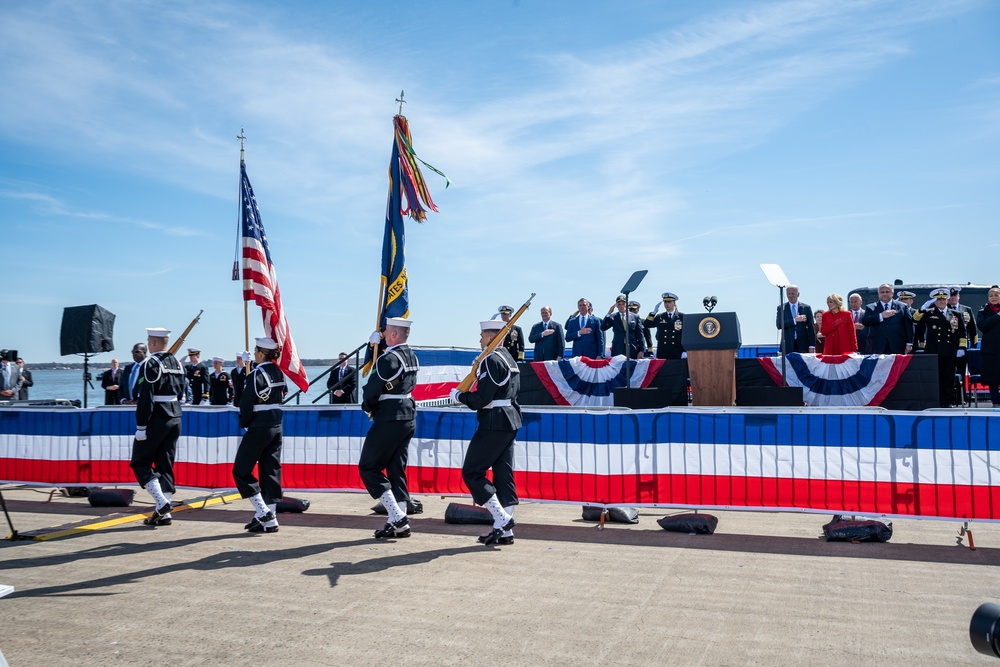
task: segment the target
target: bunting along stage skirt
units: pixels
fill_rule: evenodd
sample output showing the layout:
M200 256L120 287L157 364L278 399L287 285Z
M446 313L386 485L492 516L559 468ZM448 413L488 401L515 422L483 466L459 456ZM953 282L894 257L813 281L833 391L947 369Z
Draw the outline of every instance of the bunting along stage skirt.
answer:
M812 410L676 408L652 411L617 409L525 409L515 448L515 477L521 499L579 504L778 510L1000 520L1000 414L933 411ZM0 482L69 486L135 484L129 465L135 411L125 406L84 410L0 409ZM284 411L283 486L286 491L364 491L356 466L370 422L357 406L290 407ZM463 408L419 409L415 436L410 445L408 475L410 491L417 494L467 495L460 473L466 447L477 426L475 412ZM240 438L235 408L185 408L175 471L178 486L203 489L233 489L231 469Z
M551 395L558 405L592 407L613 405L613 389L626 386L626 377L625 355L619 355L611 358L597 359L585 357L574 357L556 361L532 362L532 366L541 383ZM634 388L647 388L663 365L662 359L634 359L627 386Z
M804 402L810 406L878 406L896 385L912 357L905 355L824 355L791 353L786 356L786 379L789 386L802 387ZM776 383L781 387L781 356L760 358L760 363Z

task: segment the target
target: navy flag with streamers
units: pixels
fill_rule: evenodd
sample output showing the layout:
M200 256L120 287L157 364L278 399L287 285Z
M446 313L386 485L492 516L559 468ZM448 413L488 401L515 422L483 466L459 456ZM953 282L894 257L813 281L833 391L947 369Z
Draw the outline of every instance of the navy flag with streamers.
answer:
M421 201L431 210L438 211L431 198L416 163L419 159L413 151L408 125L406 118L398 114L394 119L394 138L388 174L389 182L382 253L381 280L377 321L377 330L384 333L388 317L408 318L409 310L408 279L405 262L405 241L404 214L420 222L427 217ZM384 338L376 350L374 345L368 345L362 374L367 376L375 359L385 348ZM403 204L404 195L406 200L405 211Z

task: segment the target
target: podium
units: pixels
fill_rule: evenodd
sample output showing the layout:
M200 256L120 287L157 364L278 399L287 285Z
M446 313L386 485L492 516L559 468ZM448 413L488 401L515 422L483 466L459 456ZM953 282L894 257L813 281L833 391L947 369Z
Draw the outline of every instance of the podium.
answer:
M692 402L694 406L734 406L736 396L735 359L742 342L738 318L735 312L692 314L685 313L683 322L682 343L687 354L692 390Z

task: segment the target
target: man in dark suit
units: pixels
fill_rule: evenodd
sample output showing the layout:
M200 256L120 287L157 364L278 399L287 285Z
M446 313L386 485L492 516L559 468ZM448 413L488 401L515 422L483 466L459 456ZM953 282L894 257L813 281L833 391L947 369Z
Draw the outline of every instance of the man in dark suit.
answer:
M0 400L17 400L21 386L22 379L19 368L11 357L7 357L8 351L4 350L2 359L0 359Z
M858 345L857 349L859 354L866 354L867 333L867 329L861 321L865 311L862 297L857 293L851 293L848 299L849 309L855 328L855 332Z
M565 348L564 331L561 325L551 318L552 312L551 307L543 306L540 310L542 321L533 325L530 331L528 341L534 344L534 361L544 361L561 360L564 355Z
M18 395L18 400L29 400L29 395L28 388L34 385L31 371L23 367L25 366L22 358L18 357L16 362L21 374L22 382Z
M112 359L111 364L111 368L102 374L102 387L105 391L105 405L117 405L119 401L119 386L121 381L122 373L117 359Z
M349 357L343 351L339 355L339 365L331 371L327 383L328 390L341 382L329 395L331 404L357 404L357 383L355 371L348 364Z
M810 306L799 301L799 288L795 285L790 285L786 288L787 302L777 309L776 318L776 328L781 329L784 343L783 348L784 352L814 353L816 344L813 313Z
M644 345L642 319L636 314L628 313L627 308L627 301L625 295L619 295L615 303L601 322L601 329L605 331L612 330L611 356L626 355L626 338L628 342L628 357L634 359L642 357L644 353Z
M139 342L133 346L131 353L134 362L125 365L122 370L121 383L119 387L119 402L122 404L136 404L139 394L139 384L143 376L141 367L146 358L147 350L147 344Z
M567 320L565 340L572 343L572 356L584 356L597 359L603 357L605 344L600 320L592 314L592 307L588 299L582 298L578 301L578 310Z
M905 354L911 352L914 332L913 314L909 307L894 298L894 290L891 285L884 283L878 288L879 300L866 306L862 322L867 329L866 354Z
M644 321L643 326L643 335L645 343L645 358L652 358L653 354L653 343L650 330ZM640 302L631 299L628 303L628 311L633 314L638 315L641 307Z

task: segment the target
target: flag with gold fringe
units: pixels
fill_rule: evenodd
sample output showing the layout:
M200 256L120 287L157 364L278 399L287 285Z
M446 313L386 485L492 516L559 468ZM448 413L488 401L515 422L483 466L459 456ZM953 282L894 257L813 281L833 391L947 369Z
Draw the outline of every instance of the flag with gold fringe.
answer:
M391 158L388 173L389 187L382 252L381 283L377 320L377 330L384 333L388 317L408 318L409 311L408 277L405 264L405 239L404 216L420 222L426 220L428 209L437 212L437 208L431 197L418 164L423 164L444 177L441 172L419 158L414 151L407 119L400 114L393 118L394 136ZM376 350L374 345L368 345L362 375L368 375L375 359L385 348L384 338Z

